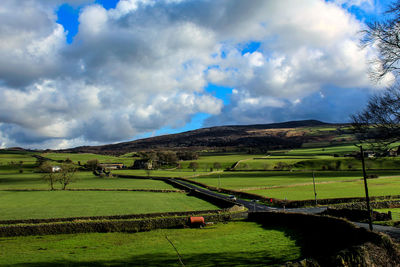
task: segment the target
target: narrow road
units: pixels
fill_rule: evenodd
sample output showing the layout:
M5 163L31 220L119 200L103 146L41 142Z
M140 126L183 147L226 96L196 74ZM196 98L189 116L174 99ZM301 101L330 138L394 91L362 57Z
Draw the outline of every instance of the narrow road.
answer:
M316 213L323 212L327 207L316 207L304 208L290 209L286 209L274 207L269 207L261 204L257 202L249 201L238 198L236 201L236 203L240 204L247 208L251 212L256 212L275 211L298 212L302 212L315 214ZM229 196L213 191L203 188L185 181L178 180L171 178L168 179L194 190L197 190L205 194L222 198L229 200Z
M323 212L327 207L320 207L298 208L285 209L283 208L269 207L258 203L258 202L249 201L237 198L236 203L240 204L247 208L251 212L269 212L273 211L288 212L298 212L312 214L317 214ZM206 194L229 200L229 196L212 191L184 181L178 180L172 178L168 178L175 182L185 186L191 189L200 191ZM390 236L395 242L400 242L400 228L385 226L377 225L373 225L373 229L378 232L382 232ZM369 225L365 223L352 222L357 226L369 229Z

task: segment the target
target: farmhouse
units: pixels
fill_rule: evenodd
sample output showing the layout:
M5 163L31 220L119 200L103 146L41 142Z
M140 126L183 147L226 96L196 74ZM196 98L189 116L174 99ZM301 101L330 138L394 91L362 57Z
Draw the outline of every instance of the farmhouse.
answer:
M61 171L61 167L59 166L53 166L52 165L51 170L53 173L55 172L57 172Z
M100 163L98 166L103 169L120 169L125 167L123 163Z
M139 159L134 161L133 169L152 169L153 167L153 163L151 159Z

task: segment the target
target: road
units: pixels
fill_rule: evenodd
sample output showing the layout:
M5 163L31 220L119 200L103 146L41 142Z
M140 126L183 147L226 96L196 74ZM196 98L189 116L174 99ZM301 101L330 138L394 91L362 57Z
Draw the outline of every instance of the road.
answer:
M288 212L298 212L312 214L317 214L323 212L327 207L320 207L298 208L285 209L283 208L269 207L258 203L258 202L249 201L241 199L237 199L235 202L242 205L247 208L251 212L269 212L273 211ZM206 194L229 200L229 196L212 191L184 181L168 178L175 182L194 190L197 190ZM400 228L385 226L377 225L373 225L373 229L378 232L382 232L388 235L397 242L400 242ZM369 229L369 225L365 223L352 222L357 226Z
M304 208L288 209L273 207L266 206L256 202L240 199L238 198L235 202L242 205L247 208L251 212L258 212L275 211L298 212L310 213L314 214L322 212L327 208L325 207L316 207ZM225 199L230 200L228 196L220 193L203 188L185 181L178 180L171 178L168 179L185 186L191 189L196 190L208 195L214 196Z

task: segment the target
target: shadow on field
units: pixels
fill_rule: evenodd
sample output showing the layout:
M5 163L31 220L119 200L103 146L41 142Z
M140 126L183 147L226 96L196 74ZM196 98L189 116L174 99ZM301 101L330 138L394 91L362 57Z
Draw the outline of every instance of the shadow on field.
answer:
M265 251L259 251L257 252L252 252L251 254L242 252L230 253L210 253L196 254L182 255L182 260L186 266L264 266L280 266L286 262L276 258L270 255L266 255ZM170 254L145 254L121 260L111 261L97 261L89 262L67 261L38 262L36 263L25 264L7 265L10 266L181 266L176 255Z

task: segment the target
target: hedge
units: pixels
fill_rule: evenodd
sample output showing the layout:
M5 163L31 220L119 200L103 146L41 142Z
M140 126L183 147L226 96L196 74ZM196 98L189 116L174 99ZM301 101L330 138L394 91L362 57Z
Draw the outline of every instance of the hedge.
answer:
M85 233L96 232L100 233L113 232L125 232L132 233L142 231L147 231L155 229L168 228L176 228L188 226L188 216L177 216L173 217L153 218L142 219L112 220L92 220L65 222L60 222L42 223L26 225L27 224L19 224L0 226L0 237L22 236L33 235L45 235L64 234ZM196 214L199 215L203 215L206 221L221 222L230 220L236 218L242 218L247 216L247 212L243 211L228 212L213 214Z
M0 221L0 225L19 224L37 224L41 223L64 222L71 222L81 220L117 220L134 219L138 219L155 218L162 217L185 216L190 216L202 214L218 214L223 213L230 212L231 209L223 209L219 210L210 210L196 211L174 212L165 212L159 213L139 214L123 215L101 216L76 217L60 218L36 219L14 220L4 220Z

